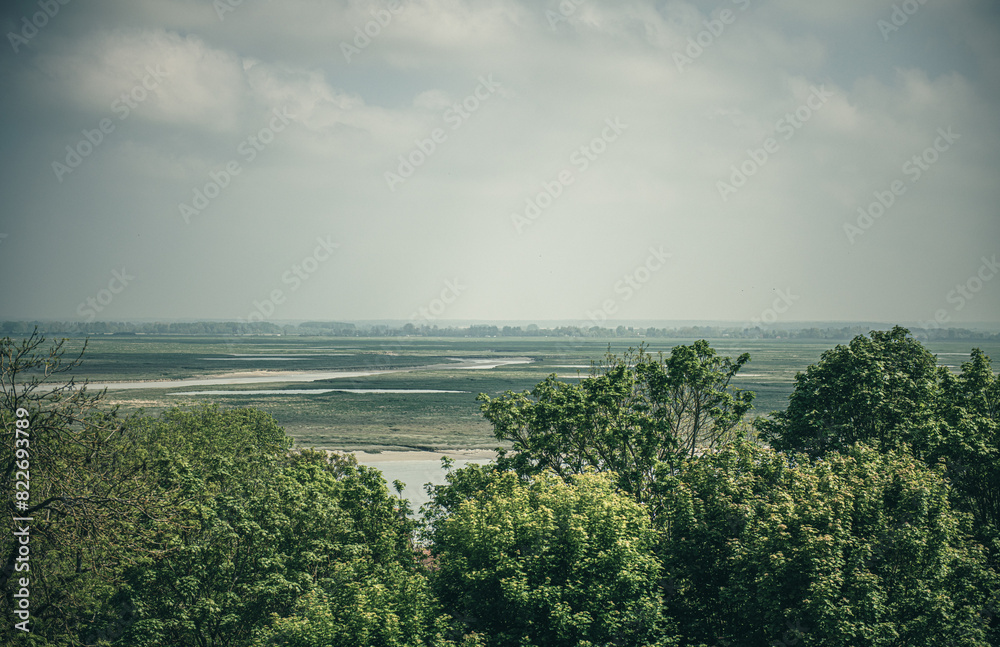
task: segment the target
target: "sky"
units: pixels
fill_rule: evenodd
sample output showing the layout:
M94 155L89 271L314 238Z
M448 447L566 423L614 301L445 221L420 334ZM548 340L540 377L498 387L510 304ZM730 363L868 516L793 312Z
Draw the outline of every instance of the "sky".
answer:
M434 324L450 320L564 320L588 325L637 320L712 320L776 326L791 321L877 321L962 326L1000 320L1000 119L1000 5L991 0L696 1L526 0L105 0L5 1L0 59L0 195L0 319L99 320L395 320Z

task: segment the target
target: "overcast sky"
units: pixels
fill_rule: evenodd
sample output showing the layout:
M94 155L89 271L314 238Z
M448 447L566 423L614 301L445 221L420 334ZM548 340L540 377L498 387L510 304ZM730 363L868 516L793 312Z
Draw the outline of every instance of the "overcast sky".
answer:
M883 0L543 1L417 0L398 2L307 0L36 0L4 3L0 15L5 41L0 59L3 164L0 174L0 318L77 320L182 319L387 319L580 320L870 321L967 323L1000 321L1000 177L1000 7L992 0Z

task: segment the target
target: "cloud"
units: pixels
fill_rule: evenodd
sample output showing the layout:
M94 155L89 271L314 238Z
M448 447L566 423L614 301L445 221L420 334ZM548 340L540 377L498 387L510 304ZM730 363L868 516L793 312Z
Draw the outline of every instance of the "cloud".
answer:
M244 2L220 21L208 2L144 2L69 6L29 50L0 61L0 75L13 91L0 100L10 118L5 135L11 146L0 182L16 213L42 214L48 229L27 220L17 226L52 247L54 257L72 259L74 273L98 281L108 273L106 254L125 249L147 280L114 306L139 317L177 311L209 317L244 316L255 298L320 234L344 241L337 262L310 279L309 297L288 302L288 318L404 318L456 276L470 285L454 315L511 318L582 318L656 242L676 253L672 263L626 305L633 317L746 320L773 302L773 288L797 290L796 318L918 319L940 299L935 277L958 275L1000 234L994 208L1000 196L991 172L999 162L996 20L982 3L928 4L886 44L875 25L882 9L860 0L814 6L782 0L675 2L587 0L561 14L557 1L412 0L387 19L372 2ZM901 173L901 164L933 143L937 128L951 126L963 136L854 246L844 238L843 224ZM158 64L171 73L65 183L55 183L50 163ZM176 207L233 158L245 167L207 211L185 229ZM510 219L566 168L576 180L520 235ZM265 128L274 109L285 109L293 122L251 164L237 153L237 145ZM781 144L728 201L720 198L718 187L770 137ZM445 134L404 183L390 190L384 178L438 129ZM629 127L582 171L572 160L616 117ZM457 123L445 116L475 93L481 77L492 77L500 86ZM780 131L820 86L832 94L796 128ZM983 299L962 316L1000 319L998 300ZM348 61L341 49L371 22L369 42ZM30 285L56 284L67 269L53 262ZM8 296L57 314L27 288ZM73 216L72 235L45 235ZM0 257L0 269L11 269L17 252ZM82 298L72 292L58 302L74 305ZM154 252L153 241L170 245L170 253ZM895 286L905 298L884 297ZM893 270L875 285L869 277ZM692 59L679 69L677 53Z

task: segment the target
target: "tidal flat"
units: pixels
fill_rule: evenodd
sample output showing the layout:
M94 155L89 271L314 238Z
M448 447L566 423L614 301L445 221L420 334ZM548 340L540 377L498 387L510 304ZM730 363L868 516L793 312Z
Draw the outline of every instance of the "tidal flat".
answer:
M494 450L499 444L480 412L476 395L528 391L551 374L572 384L589 375L592 363L599 363L608 350L616 354L639 344L641 339L521 338L374 338L302 336L266 337L152 336L92 336L81 366L74 371L78 382L89 381L91 388L109 387L106 398L124 410L154 415L173 406L188 407L207 402L229 407L253 406L271 413L300 447L381 454L358 454L380 458L378 462L406 460L438 460L440 453L461 450ZM711 339L711 346L721 355L735 357L747 351L752 357L732 384L756 392L754 416L785 408L797 372L818 361L822 353L839 342L790 340ZM1000 344L981 344L959 341L925 342L942 366L959 367L974 347L981 347L1000 368ZM667 354L677 344L690 344L694 339L651 339L646 351ZM69 339L67 348L80 349L83 339Z

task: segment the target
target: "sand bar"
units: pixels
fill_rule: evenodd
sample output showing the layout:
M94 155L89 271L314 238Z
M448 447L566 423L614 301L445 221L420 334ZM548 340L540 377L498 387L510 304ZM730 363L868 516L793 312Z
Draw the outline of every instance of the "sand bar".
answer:
M369 453L361 451L353 452L359 463L371 463L417 461L432 461L439 460L443 456L458 460L491 460L496 458L496 452L492 450L443 450L439 452L419 451L396 451L392 450L379 453Z

